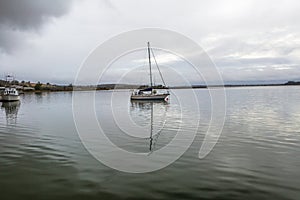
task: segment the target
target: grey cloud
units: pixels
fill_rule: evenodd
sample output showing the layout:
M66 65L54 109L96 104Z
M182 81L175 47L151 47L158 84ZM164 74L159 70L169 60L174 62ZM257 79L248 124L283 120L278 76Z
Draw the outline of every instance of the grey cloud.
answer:
M7 52L9 52L15 47L23 43L26 38L26 34L21 32L28 32L36 31L41 28L43 24L53 17L59 17L67 13L73 0L53 0L49 1L37 0L0 0L0 50Z
M223 77L226 81L227 83L242 82L240 81L249 82L253 82L260 83L264 82L275 83L283 83L287 81L288 80L299 80L300 66L298 65L292 65L282 64L280 65L261 66L241 67L229 67L221 69L221 73Z
M261 58L226 58L216 59L215 61L218 66L223 68L228 66L229 67L235 66L239 67L246 66L244 67L251 66L260 66L264 65L265 66L277 64L291 64L292 62L288 59L284 57L263 57Z
M71 0L53 0L49 1L33 0L0 0L0 23L12 28L21 29L27 29L38 28L50 17L59 17L63 15L67 12L71 2Z
M13 49L10 49L15 46L22 41L18 33L16 33L13 31L2 29L0 27L0 51L1 49L1 48L7 50L5 51L9 52Z
M204 45L208 49L208 53L213 59L222 72L224 80L227 81L237 80L250 81L278 80L285 81L293 79L299 80L300 76L299 63L299 58L300 46L299 39L300 37L299 32L292 28L288 27L269 27L269 30L255 29L247 32L239 31L232 33L220 34L213 34L203 39L202 41ZM231 74L235 74L234 78Z

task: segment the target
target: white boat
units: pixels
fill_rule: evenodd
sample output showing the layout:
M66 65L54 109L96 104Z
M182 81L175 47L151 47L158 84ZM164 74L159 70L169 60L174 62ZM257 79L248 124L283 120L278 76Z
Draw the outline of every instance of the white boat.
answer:
M8 87L7 85L1 95L1 101L9 102L14 101L19 101L20 99L19 93L15 87L11 87L9 84L10 80L9 79L13 78L12 76L8 75L6 77L6 82L8 83Z
M146 100L150 101L155 100L163 100L167 101L169 100L169 96L170 94L168 90L161 92L155 89L154 90L155 86L153 84L152 75L151 56L151 51L153 56L158 70L161 78L164 85L164 88L166 88L166 85L161 72L157 64L155 57L151 48L150 49L150 44L149 42L147 43L148 57L150 76L150 87L144 89L140 89L133 91L133 93L131 95L131 100Z
M15 89L17 88L6 87L3 94L2 93L1 98L2 96L1 101L8 101L6 102L13 101L19 101L20 99L19 92Z

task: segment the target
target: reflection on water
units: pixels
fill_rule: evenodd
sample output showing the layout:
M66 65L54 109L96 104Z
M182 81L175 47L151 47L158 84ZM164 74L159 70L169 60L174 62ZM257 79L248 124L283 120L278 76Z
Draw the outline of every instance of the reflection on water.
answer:
M116 104L113 104L114 113L111 112L111 91L100 91L96 93L96 112L100 126L107 131L109 139L117 145L128 151L148 153L152 155L171 141L179 128L187 135L192 125L196 123L194 108L199 105L200 111L200 124L197 137L188 151L173 164L161 170L145 174L126 174L111 169L95 160L83 147L76 131L72 115L72 93L66 92L36 94L26 94L21 96L21 104L1 104L0 121L0 199L7 199L78 199L238 199L272 199L279 200L283 199L298 200L300 195L300 87L256 87L252 88L233 88L227 89L227 111L226 122L220 140L211 153L203 160L198 159L198 153L209 123L211 107L207 90L195 90L200 105L191 104L182 108L186 114L181 116L181 108L173 95L169 104L158 102L129 102L130 92L125 91L119 92ZM132 127L126 126L130 122L139 126L141 139L129 134ZM124 129L119 129L112 120L113 114L118 115L119 122ZM186 97L188 92L184 90L177 90L178 97ZM179 125L184 117L186 122ZM87 92L79 92L84 96Z
M18 112L20 105L20 101L15 101L13 102L2 102L2 104L1 108L5 111L6 119L8 124L15 123L17 123L17 118Z
M178 116L174 114L178 112L177 107L173 106L171 110L168 103L163 101L157 101L153 102L149 101L130 101L125 92L118 92L115 96L116 101L113 105L113 109L104 102L111 97L112 93L105 93L101 94L101 98L96 97L97 104L96 105L96 110L99 124L112 143L125 150L130 152L149 153L150 141L152 141L151 150L154 150L154 145L156 150L169 143L176 133L172 131L179 127L175 123ZM165 136L158 141L160 135Z
M150 125L149 130L149 150L150 152L154 150L159 137L162 132L163 129L166 121L166 116L168 109L168 102L164 101L145 101L131 100L130 116L134 119L132 120L136 121L138 125L142 125L147 123L147 120ZM155 109L156 112L154 112L154 107Z
M132 117L136 116L135 112L140 114L138 115L140 119L147 119L148 116L150 116L150 120L149 137L149 152L153 151L164 126L164 125L166 118L167 108L168 102L164 101L144 101L132 100L131 103L131 115ZM154 117L155 117L155 119L160 119L161 124L160 125L159 124L160 130L155 129L158 132L154 132L154 124L155 125L154 121ZM160 111L164 111L162 116L160 112L155 112L156 115L154 116L154 106L157 107Z

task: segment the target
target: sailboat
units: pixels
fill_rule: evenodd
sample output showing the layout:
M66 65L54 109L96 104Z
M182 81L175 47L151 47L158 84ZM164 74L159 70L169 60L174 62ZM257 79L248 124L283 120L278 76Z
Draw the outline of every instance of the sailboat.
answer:
M164 85L164 88L166 88L166 85L163 78L160 70L158 66L153 52L151 48L150 49L150 44L148 41L147 46L148 56L149 68L150 74L149 72L150 78L150 87L143 89L135 90L131 95L131 100L146 100L150 101L155 100L163 100L168 101L169 99L169 95L170 95L169 91L161 92L161 93L154 89L154 87L152 77L151 55L151 51L154 58L156 64L157 70L158 68L159 73Z

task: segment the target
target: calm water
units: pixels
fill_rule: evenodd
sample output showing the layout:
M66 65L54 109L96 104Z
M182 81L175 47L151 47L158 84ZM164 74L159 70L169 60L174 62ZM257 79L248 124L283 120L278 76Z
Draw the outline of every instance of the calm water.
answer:
M200 105L189 104L181 108L176 98L172 96L169 104L159 103L143 103L139 102L129 103L128 98L129 92L121 91L117 93L121 103L114 104L114 109L117 113L127 113L131 120L145 129L144 138L132 140L120 133L122 132L112 121L109 111L111 107L111 91L99 91L96 95L96 109L99 122L105 131L109 133L109 138L117 145L128 151L137 152L150 152L160 149L171 141L179 127L188 133L191 127L199 117L194 108L199 105L200 110L200 123L197 135L191 147L176 162L161 170L145 174L132 174L116 171L100 163L89 154L82 144L76 131L72 113L72 93L58 93L26 94L22 96L21 103L1 103L0 118L0 199L81 199L85 197L91 199L299 199L300 192L300 87L266 87L234 88L226 89L227 97L227 111L224 129L216 146L205 159L198 159L198 153L208 126L211 108L208 92L204 89L195 91ZM153 130L154 134L151 141L148 136L148 130L152 111ZM188 90L177 90L178 98L187 96ZM180 114L183 109L187 123L180 125ZM120 114L122 121L126 121L126 117ZM83 97L89 92L81 92Z

